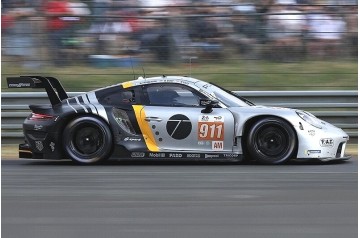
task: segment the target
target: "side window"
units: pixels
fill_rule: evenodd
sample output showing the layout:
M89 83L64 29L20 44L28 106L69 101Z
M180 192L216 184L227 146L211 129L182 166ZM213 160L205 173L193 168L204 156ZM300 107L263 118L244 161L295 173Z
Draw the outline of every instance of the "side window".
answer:
M128 105L134 104L136 103L134 90L128 90L124 91L119 91L105 96L103 100L108 104L113 105L119 105L130 104Z
M177 85L165 85L157 84L146 87L146 93L148 97L150 105L165 106L179 106L194 107L199 106L199 101L200 97L191 90L185 86Z

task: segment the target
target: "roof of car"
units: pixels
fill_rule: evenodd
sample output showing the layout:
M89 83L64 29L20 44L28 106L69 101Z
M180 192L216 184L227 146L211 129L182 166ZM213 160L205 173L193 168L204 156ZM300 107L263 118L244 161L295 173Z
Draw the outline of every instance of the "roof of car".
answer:
M186 85L190 85L190 84L194 85L196 83L201 82L203 82L199 80L194 78L183 76L168 76L162 75L164 76L153 77L147 78L139 77L138 79L121 83L124 89L125 88L134 87L134 86L150 84L157 83L177 83Z

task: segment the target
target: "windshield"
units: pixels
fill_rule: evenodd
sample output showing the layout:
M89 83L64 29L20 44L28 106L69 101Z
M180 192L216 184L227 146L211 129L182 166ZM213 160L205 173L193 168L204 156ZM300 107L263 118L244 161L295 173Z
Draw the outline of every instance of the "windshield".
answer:
M255 104L240 96L239 96L234 93L215 84L213 83L209 83L214 86L212 87L211 88L211 89L218 100L228 107L250 106L254 106Z

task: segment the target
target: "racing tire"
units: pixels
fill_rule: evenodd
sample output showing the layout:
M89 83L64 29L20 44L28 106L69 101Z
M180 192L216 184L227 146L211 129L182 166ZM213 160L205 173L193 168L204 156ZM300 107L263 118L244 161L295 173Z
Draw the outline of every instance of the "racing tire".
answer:
M293 155L296 149L297 139L296 134L292 126L287 122L279 118L273 117L269 117L260 120L253 124L248 132L246 143L247 150L250 156L254 159L261 163L266 164L279 164L287 162Z
M102 162L109 158L112 151L113 143L112 138L112 134L107 124L101 119L89 116L85 116L76 118L66 125L64 129L63 136L63 147L66 154L74 161L81 164L94 164Z

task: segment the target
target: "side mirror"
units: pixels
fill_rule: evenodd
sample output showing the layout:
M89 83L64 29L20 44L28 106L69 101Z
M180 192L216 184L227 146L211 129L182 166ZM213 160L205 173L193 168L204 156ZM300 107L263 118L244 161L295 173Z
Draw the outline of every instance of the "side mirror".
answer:
M218 106L218 101L207 99L200 99L200 106L204 107L206 108L202 110L201 113L210 113L214 110L211 109L215 107Z

